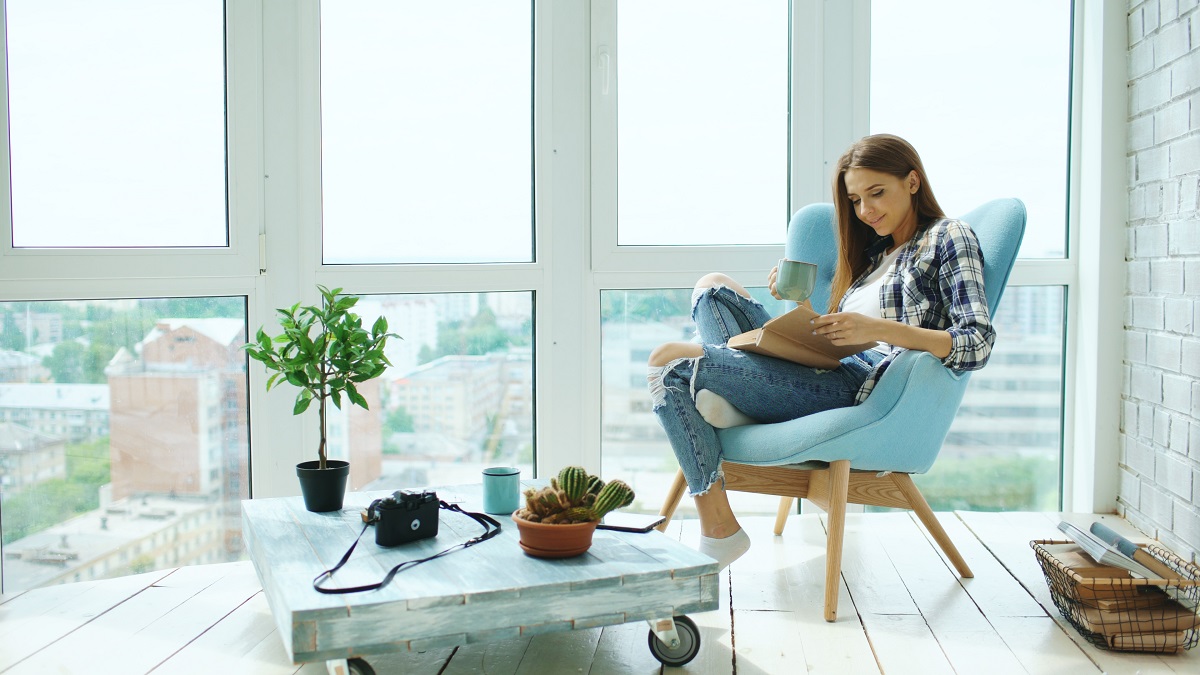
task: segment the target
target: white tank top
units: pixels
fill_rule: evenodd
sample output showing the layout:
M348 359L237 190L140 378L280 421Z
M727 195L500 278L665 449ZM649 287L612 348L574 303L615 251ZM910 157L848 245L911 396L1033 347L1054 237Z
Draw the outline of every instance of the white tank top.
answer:
M846 312L854 312L875 318L881 318L880 301L880 293L884 276L894 264L902 247L898 247L884 257L877 268L871 273L861 285L847 296L841 311Z
M894 265L900 251L904 247L900 246L885 256L875 270L871 272L862 285L846 296L841 311L859 313L872 318L881 318L881 304L880 295L884 276ZM884 352L890 351L890 345L879 341L873 349Z

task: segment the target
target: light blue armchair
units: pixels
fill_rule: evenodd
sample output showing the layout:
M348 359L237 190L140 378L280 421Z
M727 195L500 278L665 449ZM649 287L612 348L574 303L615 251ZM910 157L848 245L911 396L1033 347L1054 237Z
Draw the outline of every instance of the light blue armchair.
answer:
M912 509L964 578L973 576L909 475L926 472L933 465L961 402L970 373L954 373L929 353L913 351L902 354L890 366L865 402L857 406L832 410L781 423L751 425L721 430L727 490L782 495L774 533L781 535L794 498L807 498L829 513L828 524L825 612L826 621L835 621L846 503ZM1014 198L991 201L961 217L975 230L984 256L985 288L993 317L1000 301L1024 233L1026 214L1024 205ZM836 248L832 204L814 204L797 211L788 228L787 257L817 263L821 274L811 300L820 312L827 306ZM670 517L681 499L686 485L679 471L661 513Z

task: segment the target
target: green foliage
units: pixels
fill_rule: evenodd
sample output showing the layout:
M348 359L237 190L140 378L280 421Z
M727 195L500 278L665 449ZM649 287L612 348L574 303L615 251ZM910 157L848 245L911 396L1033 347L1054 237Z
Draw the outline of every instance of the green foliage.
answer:
M117 347L105 342L94 342L86 346L74 341L67 341L56 344L50 356L43 358L42 364L50 371L52 380L59 383L86 384L103 384L108 381L104 369L117 351Z
M401 406L385 413L382 422L383 452L387 454L401 454L401 448L393 440L394 435L400 433L410 433L415 431L415 420L405 407Z
M437 347L433 350L424 345L418 352L418 360L422 365L447 355L483 355L504 350L513 345L523 344L523 340L512 335L498 326L495 316L491 309L484 307L470 320L439 323Z
M379 317L369 331L363 327L361 318L351 311L360 298L353 296L337 297L341 290L317 286L322 298L321 307L296 305L277 310L283 333L270 338L261 327L254 341L243 346L250 358L263 364L272 374L266 383L267 391L285 381L300 390L293 407L293 414L302 414L315 399L319 405L320 442L318 454L321 469L326 468L326 408L328 399L341 409L343 395L353 404L368 410L367 400L357 391L356 385L379 376L391 365L384 353L387 340L398 335L389 332L386 318Z
M691 289L664 289L656 292L635 291L603 293L601 297L601 314L608 320L621 320L635 323L658 322L670 318L689 315Z
M935 511L963 510L984 511L1026 510L1035 511L1056 511L1060 509L1058 502L1059 467L1055 459L1005 456L992 457L940 458L928 474L914 475L914 481Z
M13 313L5 312L3 317L2 328L0 332L0 348L13 351L20 351L25 349L26 345L26 338L23 332L18 325Z
M43 482L23 492L5 498L3 505L4 515L3 542L8 543L25 537L67 520L76 515L98 508L99 504L97 486L70 482L62 479L52 479Z
M108 436L76 444L71 444L66 447L66 464L68 479L72 482L83 484L93 485L97 487L110 482L110 452Z
M68 445L66 449L67 465L67 477L42 482L20 493L6 496L3 503L4 522L3 542L8 543L25 537L67 520L76 515L97 509L99 505L99 488L110 481L108 437L104 437L87 443Z

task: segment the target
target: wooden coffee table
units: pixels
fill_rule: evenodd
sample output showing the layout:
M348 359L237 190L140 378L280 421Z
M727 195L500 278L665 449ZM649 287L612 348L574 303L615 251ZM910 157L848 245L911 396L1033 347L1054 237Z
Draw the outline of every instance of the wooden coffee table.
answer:
M508 516L495 516L504 530L491 540L400 572L384 589L341 595L320 594L311 587L314 577L336 564L362 528L360 513L372 501L390 492L350 493L341 512L308 513L299 497L248 500L242 503L244 539L286 649L293 662L326 661L331 672L373 672L362 657L393 652L502 641L547 632L586 629L641 620L651 622L650 651L666 665L682 665L699 651L699 633L684 613L718 609L718 579L716 562L656 531L637 533L597 530L591 550L578 557L548 561L527 556L519 549L517 529ZM481 533L482 527L462 514L441 510L439 536L389 549L375 545L373 528L367 530L348 564L321 584L325 587L350 587L378 581L399 562L426 557ZM441 499L471 511L481 510L479 484L433 488Z

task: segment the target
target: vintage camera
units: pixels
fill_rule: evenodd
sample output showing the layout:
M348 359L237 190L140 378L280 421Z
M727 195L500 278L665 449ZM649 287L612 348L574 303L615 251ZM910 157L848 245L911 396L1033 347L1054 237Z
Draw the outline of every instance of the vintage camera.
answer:
M388 497L371 502L367 512L367 522L375 523L375 539L379 546L391 547L426 538L435 537L438 532L438 517L439 501L435 491L421 491L398 490Z

